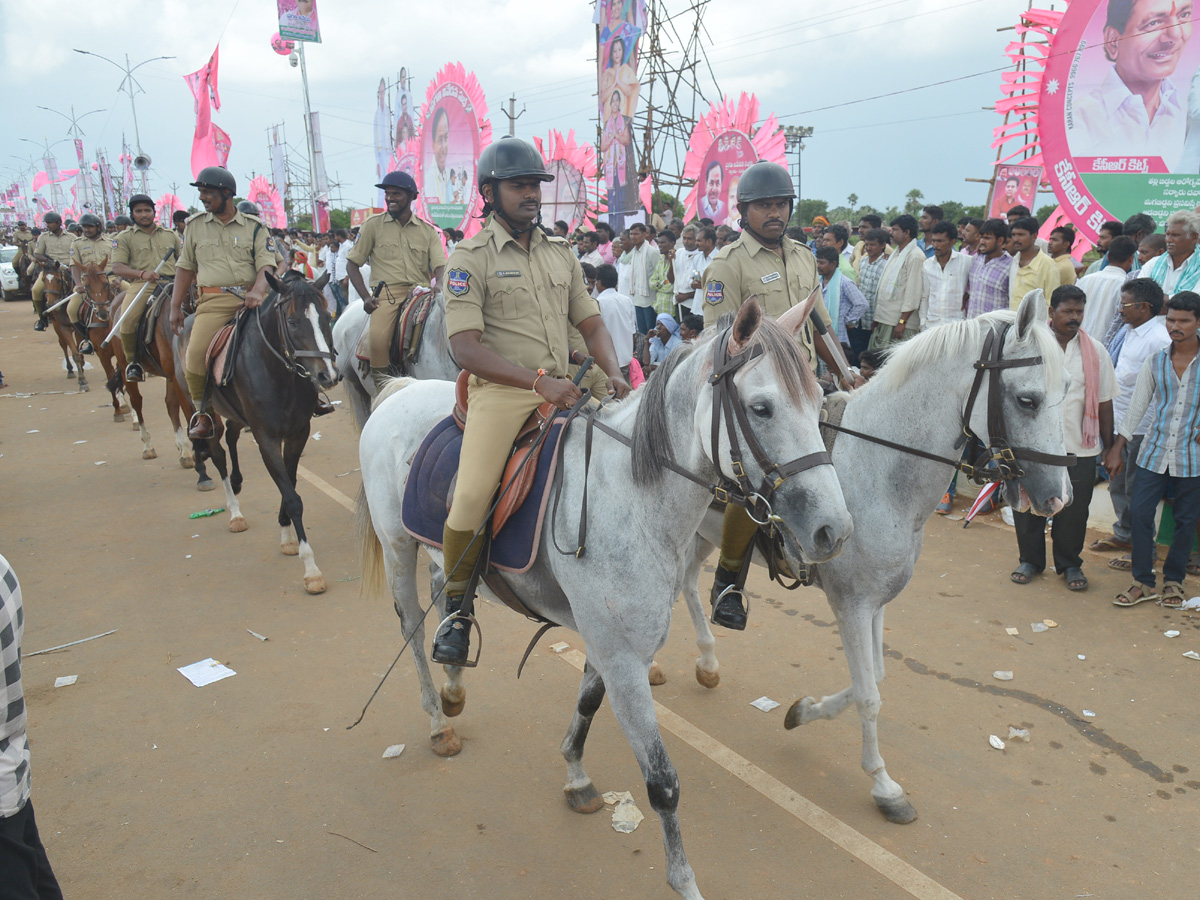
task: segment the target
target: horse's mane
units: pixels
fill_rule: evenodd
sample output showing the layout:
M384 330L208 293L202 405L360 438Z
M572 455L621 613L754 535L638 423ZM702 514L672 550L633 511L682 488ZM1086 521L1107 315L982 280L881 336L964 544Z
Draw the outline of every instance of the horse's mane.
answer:
M966 356L977 357L987 332L994 328L1016 324L1016 312L1011 310L999 310L968 320L946 323L921 334L889 351L886 363L872 382L881 391L895 390L932 364L937 364L948 358ZM1028 331L1024 340L1033 343L1036 353L1042 357L1044 373L1048 384L1056 383L1061 380L1064 362L1062 351L1049 329L1036 323Z
M670 354L639 391L641 395L633 432L632 460L634 482L641 485L654 483L661 475L666 462L675 462L670 443L668 423L667 383L676 369L695 352L711 352L711 341L723 338L725 331L719 322L717 328L707 330L700 340L692 344L683 344ZM750 348L762 344L765 355L775 367L779 382L794 402L800 403L806 392L815 387L815 377L804 360L795 339L774 321L764 317L750 342Z

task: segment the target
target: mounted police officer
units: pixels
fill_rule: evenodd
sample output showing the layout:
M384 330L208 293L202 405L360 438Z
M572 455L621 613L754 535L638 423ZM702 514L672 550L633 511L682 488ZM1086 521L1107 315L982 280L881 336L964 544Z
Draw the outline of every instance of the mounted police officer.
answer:
M62 217L57 212L46 212L42 218L46 228L38 238L33 250L33 257L43 268L56 263L69 271L71 263L71 247L74 237L64 230ZM39 318L34 327L38 331L44 331L47 325L43 275L40 272L31 290L33 307Z
M364 307L369 316L370 373L378 388L388 376L391 344L396 324L409 292L415 286L430 287L432 282L441 283L447 259L436 228L413 214L411 204L418 194L415 180L406 172L388 172L376 187L383 190L388 211L369 217L361 226L359 239L347 256L347 274L351 283L364 299ZM371 270L372 292L368 292L359 267L369 262Z
M569 409L583 394L567 377L569 360L568 326L578 327L592 356L607 375L607 389L621 399L631 390L620 371L612 341L595 300L589 296L578 261L565 239L546 236L540 228L541 184L553 180L535 147L514 137L505 137L485 148L478 162L478 186L489 221L478 234L458 243L446 267L446 327L455 360L471 374L468 384L469 402L456 488L442 538L446 570L447 619L434 638L432 657L436 662L460 666L469 656L469 620L462 611L469 579L483 546L474 536L483 527L513 441L529 414L546 400L559 409Z
M18 250L13 260L12 265L18 276L20 285L24 287L29 284L27 271L32 255L32 247L36 240L36 236L28 229L27 224L24 220L18 220L12 239Z
M214 422L204 406L207 348L221 327L233 317L241 305L254 309L261 305L269 290L266 274L274 271L275 259L266 227L256 219L237 212L232 199L237 190L235 177L222 167L212 166L203 169L191 185L198 188L205 211L189 220L176 270L172 299L171 326L175 333L182 333L184 323L183 302L193 282L199 287L197 307L185 357L185 376L196 411L189 425L188 437L196 440L207 440L215 434Z
M125 381L140 382L145 380L144 371L138 361L136 339L138 324L155 292L175 276L176 262L181 246L180 237L172 230L164 228L156 222L154 201L147 194L133 194L127 203L135 225L119 232L115 240L112 253L112 272L128 282L119 334L127 362ZM161 271L155 271L161 263Z
M783 166L762 160L744 171L737 188L737 203L743 230L739 239L722 249L703 274L704 326L713 326L724 312L736 312L747 298L756 294L765 314L776 318L805 299L820 285L815 259L808 247L785 236L796 196L791 176ZM724 516L720 558L710 599L713 605L712 622L736 630L745 630L747 619L739 576L758 527L742 507L728 504ZM823 343L815 342L812 324L807 322L799 339L800 349L815 372L818 357L834 372L842 371L841 363ZM813 312L828 326L832 322L819 293Z
M87 327L80 319L81 307L87 296L84 281L84 270L90 263L107 269L112 249L112 240L102 234L102 219L91 213L85 213L80 218L79 224L83 233L71 243L71 272L75 283L73 295L66 306L69 320L80 336L78 347L82 354L91 354L93 350Z

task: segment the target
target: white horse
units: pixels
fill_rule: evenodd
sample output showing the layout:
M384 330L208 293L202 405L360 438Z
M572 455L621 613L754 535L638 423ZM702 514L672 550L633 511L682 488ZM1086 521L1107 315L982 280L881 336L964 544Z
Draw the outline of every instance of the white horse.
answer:
M362 302L358 300L349 304L338 317L335 322L332 336L337 369L342 375L349 401L359 430L363 429L371 410L371 405L377 393L373 379L362 374L356 354L357 343L368 318ZM416 359L409 368L408 375L419 380L433 379L452 380L458 375L459 368L451 355L445 328L445 309L443 292L438 288L423 331Z
M583 747L592 719L607 690L615 714L642 769L651 805L660 817L666 849L668 882L684 899L702 900L683 848L677 815L679 782L659 734L648 677L651 660L668 635L673 600L681 588L685 561L712 496L707 486L731 471L731 444L722 421L715 461L710 446L716 390L707 383L722 339L731 357L746 352L748 361L730 376L753 434L772 461L822 452L817 423L819 391L793 339L809 310L807 305L793 309L777 323L763 319L757 301L745 303L730 331L675 351L649 382L626 401L597 414L632 446L596 431L591 454L588 551L580 557L555 551L554 535L577 534L585 477L584 423L578 422L562 437L561 502L547 520L536 563L527 574L503 576L532 611L578 632L586 642L588 658L571 724L562 747L569 775L564 791L572 810L594 813L603 803L582 765ZM418 545L401 523L402 497L411 459L427 432L451 411L455 391L451 383L400 379L385 391L361 433L360 452L363 482L358 519L363 535L363 591L390 594L411 647L424 708L431 718L431 743L438 756L455 755L462 746L445 716L460 713L466 698L459 668L445 667L449 680L438 699L423 650L424 624L416 587ZM820 462L781 482L771 502L787 510L778 517L788 560L826 561L836 555L853 528L832 466ZM435 560L434 595L444 581L442 553L430 550ZM745 460L746 472L756 484L764 473L752 459ZM733 424L740 447L748 446L747 431ZM669 470L672 465L698 476L699 484Z
M883 608L907 586L921 550L924 526L945 489L949 466L840 433L831 453L856 529L839 556L815 567L816 584L823 589L837 621L853 685L819 701L807 696L788 709L785 728L836 716L854 700L862 723L862 766L874 781L872 796L885 817L896 823L910 823L918 815L900 786L889 777L878 748L877 719L881 704L878 686L884 678ZM1027 294L1017 314L1001 311L969 321L944 325L922 334L895 350L873 382L849 396L841 426L956 461L968 397L986 334L1013 324L1003 341L1003 359L1042 357L1039 365L1002 369L999 389L1005 437L1011 445L1058 455L1064 452L1062 409L1067 382L1062 350L1044 323L1047 314L1041 290ZM710 512L700 527L683 592L698 636L697 681L713 688L720 680L714 639L697 590L701 564L720 540L721 516ZM1019 461L1025 474L1004 484L1007 500L1015 507L1050 516L1072 500L1065 468L1040 462ZM986 444L1000 437L987 429L988 375L973 408L969 425Z

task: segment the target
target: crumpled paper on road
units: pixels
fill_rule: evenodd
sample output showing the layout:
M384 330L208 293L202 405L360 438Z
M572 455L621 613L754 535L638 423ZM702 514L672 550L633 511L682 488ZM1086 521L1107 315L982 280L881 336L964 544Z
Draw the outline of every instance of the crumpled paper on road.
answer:
M645 818L636 805L630 792L624 791L611 791L603 794L603 799L606 804L613 806L612 826L615 831L626 834L632 833Z

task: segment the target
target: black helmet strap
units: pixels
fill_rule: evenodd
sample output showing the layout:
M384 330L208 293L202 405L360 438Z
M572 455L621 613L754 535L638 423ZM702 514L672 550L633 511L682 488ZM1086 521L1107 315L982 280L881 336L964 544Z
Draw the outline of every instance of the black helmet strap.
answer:
M516 237L526 233L531 233L542 226L542 217L540 205L536 218L528 226L523 228L519 227L504 213L497 196L499 180L494 178L483 183L492 185L493 197L493 202L489 203L484 196L485 205L484 210L485 216L490 212L503 221L512 235Z

